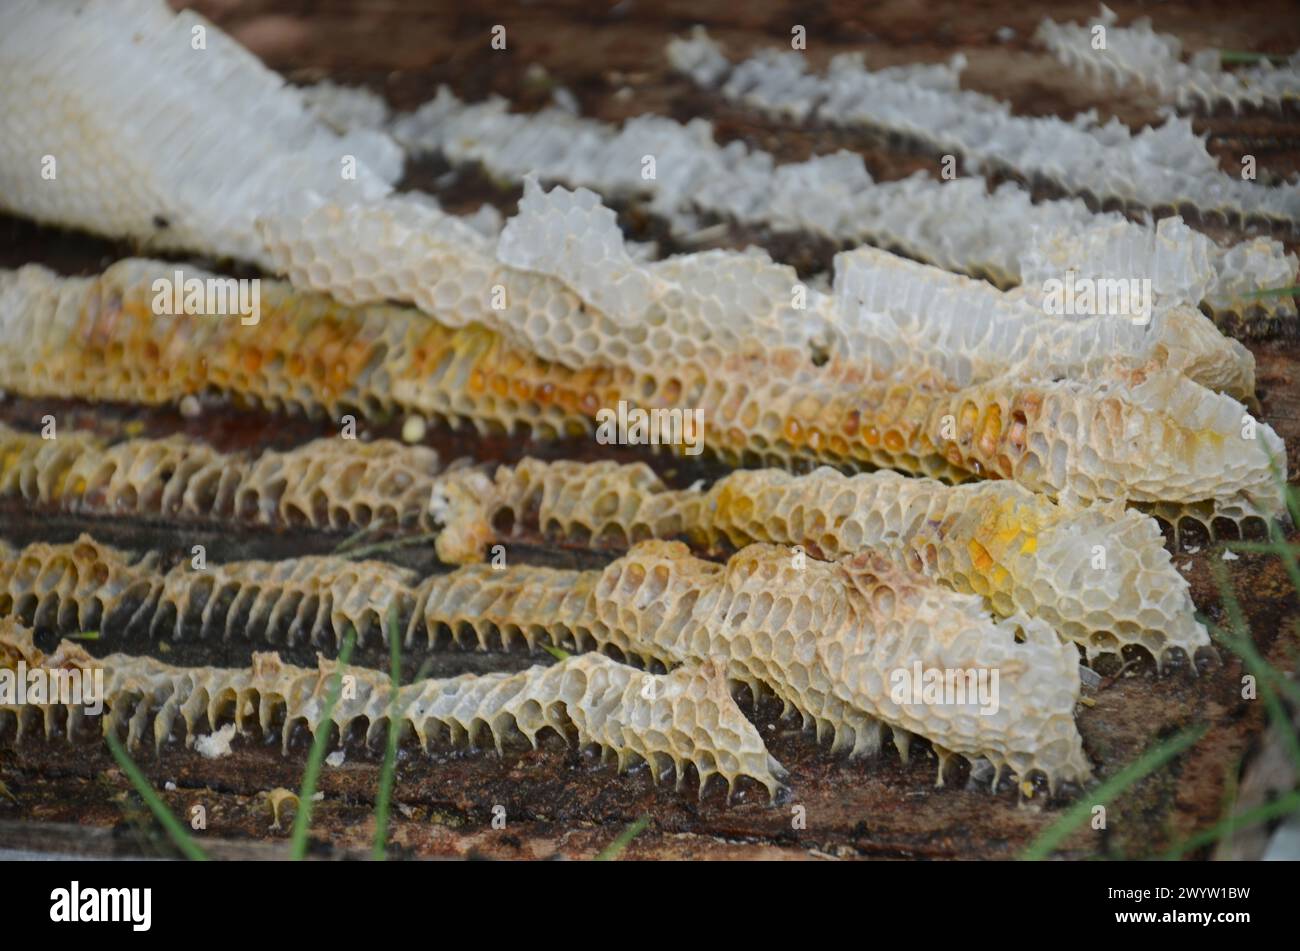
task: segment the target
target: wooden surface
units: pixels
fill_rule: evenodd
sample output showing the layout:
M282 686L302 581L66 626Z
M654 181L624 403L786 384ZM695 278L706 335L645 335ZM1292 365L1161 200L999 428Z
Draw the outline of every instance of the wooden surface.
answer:
M213 0L195 5L295 82L327 77L370 85L399 107L414 107L445 81L465 99L501 92L522 109L542 107L557 83L575 93L584 113L612 121L650 111L682 119L709 114L723 139L739 138L792 160L841 147L860 149L879 180L938 168L933 157L893 150L834 130L787 128L726 108L669 74L661 52L668 37L702 21L736 54L787 41L792 23L807 26L811 58L820 61L843 49L863 49L873 64L943 60L959 50L969 56L968 86L1010 100L1020 113L1068 115L1092 107L1135 124L1155 119L1153 104L1098 96L1028 41L1044 10L1024 3L820 3L791 14L774 3L536 3L481 6L405 2ZM790 771L790 800L772 805L756 786L744 786L730 805L719 785L697 797L693 774L681 790L653 784L644 768L623 776L552 737L537 751L402 753L392 834L399 853L413 856L581 857L595 854L641 814L652 821L625 853L632 857L785 858L997 858L1013 856L1060 815L1061 806L1006 786L995 794L961 768L936 789L934 758L921 743L905 765L891 747L878 760L850 763L763 704L754 715L773 753ZM1150 855L1221 818L1266 721L1260 704L1240 700L1240 663L1226 656L1222 665L1198 675L1186 668L1160 675L1143 662L1089 691L1078 722L1099 779L1112 775L1157 741L1196 723L1210 727L1202 742L1112 804L1106 831L1081 830L1062 847L1064 857ZM0 752L0 831L0 847L67 851L72 842L99 853L166 854L167 847L101 746L34 743ZM299 785L304 754L237 739L233 757L211 761L173 745L140 764L178 814L202 803L209 817L205 840L239 855L272 852L286 833L272 830L267 791ZM53 516L0 506L1 533L12 541L71 538L84 528L120 545L178 553L201 539L214 559L326 552L340 540L323 533L278 535L217 525L139 525ZM33 429L44 412L112 434L138 424L147 433L186 431L227 447L260 443L290 445L326 430L315 424L231 413L186 420L171 412L8 398L0 403L0 420ZM1179 33L1187 46L1285 52L1300 47L1296 7L1174 2L1152 7L1158 28ZM325 768L313 829L322 858L368 850L379 756L352 747L342 768ZM1300 467L1300 360L1291 327L1242 327L1259 362L1261 416L1287 440L1291 473ZM1300 633L1300 607L1274 558L1245 556L1229 565L1262 652L1287 667L1287 641ZM1228 169L1249 149L1265 174L1290 174L1300 167L1300 129L1294 119L1217 117L1196 123ZM70 273L93 273L130 247L0 218L0 265L42 261ZM519 193L432 163L409 169L407 185L427 188L456 211L470 211L486 199L509 214ZM547 447L433 431L428 442L451 454L505 460L533 452L594 457L592 445ZM444 650L408 659L408 672L428 659L433 675L549 662L548 655ZM805 272L825 266L833 249L811 240L731 231L716 242L729 247L760 240ZM1179 554L1199 608L1215 621L1223 618L1209 570L1210 546ZM250 647L232 644L171 649L172 662L243 663ZM621 221L635 238L663 235L640 207L621 207ZM547 564L592 564L539 541L521 556ZM1056 19L1091 17L1095 3L1051 4ZM498 22L508 26L509 51L488 50L489 29ZM411 550L402 561L421 570L438 570L428 552ZM666 473L676 483L717 473L707 468ZM506 809L505 829L490 824L496 806ZM1114 3L1124 21L1142 5ZM791 822L797 805L805 810L805 828ZM84 841L69 833L69 824L87 829ZM1016 31L1006 42L996 35L1004 25Z

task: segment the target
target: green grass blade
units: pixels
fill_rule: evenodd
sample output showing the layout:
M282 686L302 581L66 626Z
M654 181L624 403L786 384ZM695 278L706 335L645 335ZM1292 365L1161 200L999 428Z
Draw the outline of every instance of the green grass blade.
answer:
M1279 724L1283 742L1295 765L1300 771L1300 740L1290 726L1290 719L1274 687L1283 683L1294 689L1267 661L1259 652L1251 636L1249 626L1223 562L1211 562L1210 567L1231 627L1230 632L1218 627L1217 632L1220 639L1243 660L1248 670L1256 676L1258 688L1271 722Z
M1292 296L1300 292L1300 285L1293 285L1283 287L1263 289L1246 293L1242 296L1246 298L1256 299L1279 296Z
M1276 818L1284 817L1300 809L1300 790L1295 790L1274 801L1252 809L1237 816L1231 816L1221 821L1210 828L1190 837L1172 848L1164 854L1164 859L1176 859L1189 852L1201 848L1214 842L1234 831Z
M375 813L376 825L372 856L375 860L383 861L387 859L387 839L391 799L395 778L396 757L399 735L399 719L397 715L397 699L400 686L401 656L401 645L397 607L392 605L385 623L390 647L390 681L392 693L390 701L384 760L382 765Z
M1090 817L1092 808L1097 805L1106 805L1130 787L1199 741L1208 729L1207 725L1188 729L1148 751L1101 785L1084 799L1072 806L1050 827L1041 834L1020 856L1021 860L1038 861L1047 858L1055 848Z
M1266 60L1278 63L1284 63L1290 60L1288 56L1281 54L1269 54L1245 51L1220 51L1220 61L1225 64L1254 64Z
M198 845L183 825L162 801L145 776L129 755L115 735L108 733L105 737L110 750L117 763L179 850L190 860L205 861L209 858L205 851Z
M570 652L561 648L543 644L542 648L554 657L559 661L565 660L572 656Z
M355 631L350 629L344 637L338 658L339 666L331 679L320 724L314 735L298 798L298 806L292 830L290 854L292 859L299 860L305 857L314 795L330 732L327 726L331 719L342 690L342 667L348 663L355 643Z
M643 832L650 822L650 815L643 815L627 826L610 844L595 857L595 861L612 861L618 858L636 836Z
M1245 665L1261 684L1266 683L1274 689L1283 693L1293 702L1300 706L1300 685L1291 681L1280 671L1271 665L1260 655L1252 642L1235 636L1224 628L1215 625L1207 619L1200 618L1210 632L1211 637L1242 658Z

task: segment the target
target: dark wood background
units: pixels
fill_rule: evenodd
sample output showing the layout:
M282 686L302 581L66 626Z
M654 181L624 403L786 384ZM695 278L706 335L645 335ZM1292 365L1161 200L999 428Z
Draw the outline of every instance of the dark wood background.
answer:
M585 114L613 121L647 112L714 119L720 139L740 138L790 161L844 146L861 150L874 177L887 180L938 167L935 160L834 131L781 126L722 106L669 73L662 51L669 36L704 22L733 55L787 42L792 24L807 27L809 56L819 62L844 49L864 49L873 65L942 60L961 50L971 61L963 83L1012 102L1019 113L1068 116L1091 107L1138 125L1158 118L1154 102L1099 94L1078 81L1030 41L1040 18L1083 19L1096 13L1094 2L1039 4L1001 2L745 3L660 2L451 4L384 0L211 0L191 4L296 83L325 78L370 86L399 108L414 107L447 82L462 99L504 94L521 110L542 107L558 84L575 94ZM772 806L755 786L745 786L730 805L719 785L697 798L693 774L681 792L654 784L643 768L624 776L553 738L538 751L403 753L392 836L403 855L591 856L640 815L652 821L625 853L630 857L881 858L1012 857L1051 823L1065 805L972 783L963 767L936 789L934 758L922 743L905 765L891 747L877 760L850 763L763 704L755 715L774 755L790 769L791 801ZM1090 690L1078 723L1100 779L1113 774L1158 740L1199 722L1211 728L1193 750L1130 790L1110 808L1107 831L1077 831L1061 850L1065 857L1150 855L1215 822L1231 808L1240 775L1260 758L1265 718L1260 704L1240 700L1241 665L1231 658L1199 677L1186 668L1162 675L1140 662ZM165 845L103 749L35 743L0 753L0 843L55 850L164 852ZM268 790L299 785L303 756L241 739L232 757L213 761L175 747L141 758L146 772L179 814L202 802L210 819L205 841L224 854L276 854L286 833L269 830ZM175 555L202 540L215 560L325 552L339 541L325 533L258 534L218 525L133 525L36 513L0 506L0 524L10 541L69 539L84 528L125 547L158 548ZM0 401L0 419L29 429L51 410L66 424L114 433L187 431L224 446L295 443L329 430L317 424L225 413L187 421L175 413L12 398ZM1206 47L1286 53L1300 47L1297 4L1113 3L1123 21L1144 12L1194 50ZM314 828L319 855L336 857L368 851L379 759L354 749L341 768L324 770ZM1290 472L1300 465L1300 358L1292 326L1264 321L1234 327L1259 360L1261 414L1288 442ZM1300 634L1300 606L1274 558L1248 555L1229 565L1261 649L1273 662L1289 666L1287 641ZM1300 125L1295 118L1218 116L1196 121L1227 170L1247 151L1257 156L1262 176L1294 174L1300 166ZM70 273L93 273L131 247L0 217L0 265L40 261ZM455 211L470 211L486 200L510 214L519 193L471 172L452 176L434 161L409 168L405 187L426 187ZM449 454L508 460L531 452L591 455L591 447L548 447L504 440L481 442L435 429L427 441ZM805 272L825 267L834 249L818 242L731 230L716 243L736 247L759 240ZM434 675L548 663L548 655L447 650L430 658ZM1179 553L1199 608L1217 620L1223 616L1208 565L1218 555L1203 543L1200 551ZM248 645L173 646L173 662L244 663ZM620 220L637 237L663 237L642 208L624 206ZM577 558L541 544L519 551L539 563L578 564ZM401 560L422 570L438 570L429 553L408 549ZM508 51L489 50L491 26L507 26ZM506 829L490 827L496 805L506 807ZM806 829L791 826L796 804L806 809ZM706 472L669 471L678 480Z

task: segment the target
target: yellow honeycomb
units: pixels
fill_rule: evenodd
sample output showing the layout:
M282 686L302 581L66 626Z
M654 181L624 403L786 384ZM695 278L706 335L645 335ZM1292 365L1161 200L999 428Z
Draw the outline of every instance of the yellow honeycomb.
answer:
M651 308L640 332L665 335L651 363L621 362L619 346L578 370L539 357L478 324L450 329L418 312L380 305L351 310L268 281L258 326L214 317L158 317L149 310L151 280L173 266L127 260L96 279L59 279L37 266L0 276L0 341L23 339L23 347L0 347L0 386L22 393L162 404L213 390L244 404L338 414L350 408L373 415L399 408L454 422L468 419L481 431L513 431L526 426L542 437L590 433L599 411L626 404L651 410L699 408L705 420L704 447L727 463L805 467L822 462L846 469L886 468L958 482L975 477L1009 478L1054 497L1162 503L1195 518L1243 520L1282 512L1281 491L1270 466L1284 456L1280 438L1229 396L1212 392L1171 369L1140 370L1085 380L1028 381L1009 377L958 388L939 376L899 368L880 378L860 357L815 356L797 347L776 345L736 349L670 330L663 308Z
M35 543L18 552L0 541L0 617L12 616L27 625L64 631L125 630L150 614L163 581L157 566L157 555L150 553L137 560L84 534L76 542L65 544Z
M0 496L17 496L32 504L56 505L67 510L115 515L220 518L232 517L267 524L347 530L382 524L398 527L429 526L428 500L440 465L437 452L422 446L408 446L393 440L363 442L333 438L316 439L287 452L268 450L259 454L218 452L200 441L179 434L162 439L127 439L110 446L90 433L71 431L49 440L0 425Z
M955 486L883 472L847 476L824 466L801 476L774 469L733 471L706 489L669 490L645 464L549 462L526 458L519 465L498 467L492 482L473 493L473 503L446 510L437 548L441 557L462 562L478 561L492 540L508 540L530 529L546 537L618 552L644 539L682 539L707 552L720 553L758 541L802 547L814 557L833 560L867 551L879 551L957 590L978 595L1001 618L1022 612L1050 623L1062 636L1081 644L1090 658L1136 644L1162 663L1172 647L1193 656L1210 641L1196 617L1187 582L1175 568L1154 520L1116 503L1059 505L1012 482L990 481ZM466 471L443 475L439 485L480 479L478 472Z

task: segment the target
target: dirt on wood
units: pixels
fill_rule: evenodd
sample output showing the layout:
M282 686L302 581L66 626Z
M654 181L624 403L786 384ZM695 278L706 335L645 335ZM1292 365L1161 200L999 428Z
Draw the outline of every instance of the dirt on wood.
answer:
M684 119L707 114L723 140L739 139L791 161L845 147L862 152L873 176L884 181L938 168L936 159L831 129L788 127L728 108L669 72L662 51L668 37L703 22L734 56L787 42L793 23L807 27L810 58L818 63L843 50L863 50L874 66L968 56L966 86L1010 101L1018 113L1067 117L1092 108L1135 125L1157 120L1155 103L1095 93L1030 42L1041 16L1079 20L1095 14L1095 3L820 3L805 4L669 2L466 4L347 0L209 0L192 4L294 82L326 78L370 86L399 108L413 108L446 82L463 99L503 94L522 110L544 107L558 85L574 93L584 114L615 121L648 112ZM395 854L411 856L593 857L639 816L650 821L623 854L633 858L1007 858L1017 855L1084 793L1074 789L1052 802L1044 790L1000 786L953 764L938 787L936 759L923 742L904 763L893 748L864 763L836 755L765 700L753 712L772 753L789 771L789 797L773 804L761 788L743 781L730 802L723 785L655 784L644 766L624 775L552 734L536 750L401 752L391 833ZM1078 723L1099 781L1113 775L1155 744L1191 726L1207 727L1203 740L1111 803L1105 830L1081 827L1059 849L1063 858L1151 856L1220 820L1267 723L1261 703L1242 699L1242 664L1226 652L1221 663L1199 672L1189 665L1159 673L1147 659L1101 666L1102 684L1085 688ZM0 844L110 854L171 854L171 848L102 744L35 740L0 748ZM268 792L300 785L305 751L300 738L289 754L251 734L236 739L230 757L209 760L175 743L140 755L141 768L179 816L202 804L208 817L203 839L228 854L279 855L290 823L273 828ZM76 517L0 505L0 533L11 542L68 540L85 530L124 548L159 549L172 558L200 542L217 561L328 552L343 539L328 532L277 533L234 524L155 524ZM190 432L226 450L256 445L286 447L333 430L324 423L208 407L198 421L160 410L9 398L0 401L0 421L30 430L53 411L63 427L94 429L111 436ZM1191 51L1209 46L1286 54L1300 46L1300 19L1293 4L1234 5L1170 2L1151 8L1158 29L1178 34ZM352 742L342 765L323 770L312 833L318 857L357 858L370 850L381 756ZM1300 605L1276 557L1246 554L1224 565L1242 599L1256 645L1270 662L1293 671ZM1238 325L1259 363L1260 418L1287 440L1289 472L1300 470L1300 353L1291 324ZM1293 118L1216 116L1195 122L1227 170L1250 151L1266 178L1300 170L1300 123ZM135 249L123 244L0 217L0 266L40 262L66 273L91 274ZM510 214L520 192L433 162L410 167L404 186L430 190L451 210L469 212L486 200ZM427 440L448 458L512 460L526 456L594 458L593 446L475 437L434 428ZM406 676L423 666L430 675L517 668L551 659L522 650L470 651L449 648L406 658ZM835 248L807 237L729 230L715 242L729 248L759 242L806 274L826 267ZM1201 612L1216 623L1225 617L1210 567L1222 551L1209 543L1174 554ZM243 664L252 645L139 642L124 647L179 663ZM535 540L518 554L538 564L589 567L602 559ZM621 207L621 220L631 237L661 239L661 250L674 250L660 226L639 207ZM717 476L716 468L645 456L676 485ZM397 558L420 571L441 570L429 550L413 548ZM489 30L498 22L508 29L508 51L489 50ZM377 421L362 437L395 436L401 421ZM1113 2L1123 22L1147 11L1144 4ZM381 668L387 659L371 651L358 661Z

